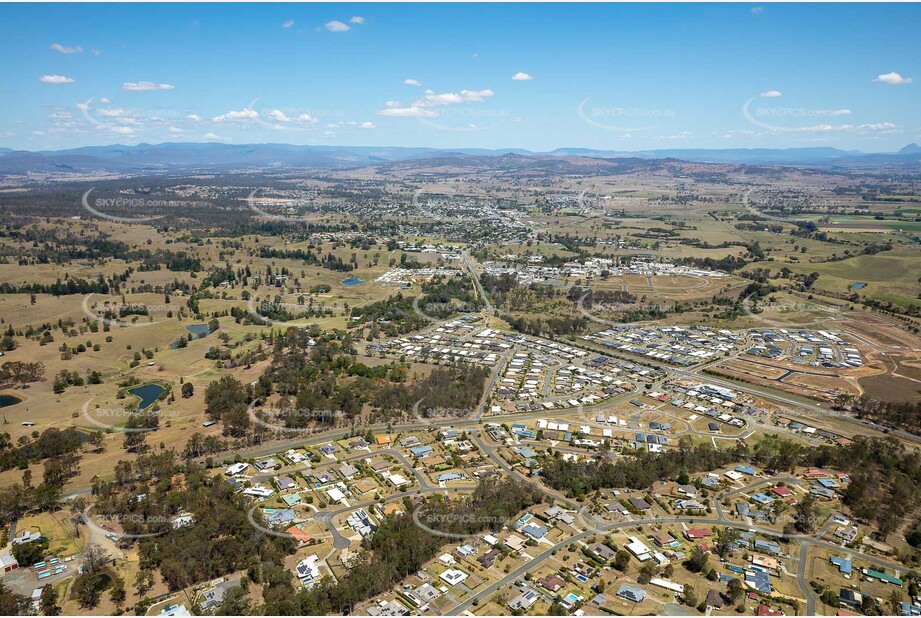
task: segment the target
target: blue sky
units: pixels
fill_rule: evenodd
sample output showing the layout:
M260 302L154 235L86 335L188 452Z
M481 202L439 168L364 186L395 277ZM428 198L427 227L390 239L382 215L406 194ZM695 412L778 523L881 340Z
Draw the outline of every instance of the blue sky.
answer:
M2 68L0 146L33 150L105 144L176 141L269 142L328 145L372 145L549 149L564 147L615 149L831 146L869 151L891 151L921 139L921 6L885 4L580 4L256 4L52 4L18 5L0 4L0 64Z

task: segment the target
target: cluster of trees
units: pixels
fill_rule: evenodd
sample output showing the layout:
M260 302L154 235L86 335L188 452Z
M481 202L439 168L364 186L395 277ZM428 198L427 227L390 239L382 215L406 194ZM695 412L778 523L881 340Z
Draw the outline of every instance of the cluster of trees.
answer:
M285 334L274 333L271 340L272 350L270 364L254 385L244 385L230 375L209 384L205 391L206 412L211 420L222 421L225 434L238 438L248 437L252 429L254 438L263 439L272 431L270 426L278 424L288 428L330 427L342 423L356 423L366 405L389 418L410 413L417 401L424 399L426 408L472 409L479 402L488 373L487 369L473 365L461 365L437 368L428 375L414 383L407 383L408 366L403 363L369 366L356 360L357 352L348 333L319 334L290 328ZM216 445L199 441L190 447L190 452L207 455ZM254 405L267 401L273 394L281 397L270 406ZM276 418L268 418L273 409Z
M277 260L301 260L306 265L311 266L315 266L339 272L349 272L355 268L356 264L352 262L345 262L339 257L331 253L323 255L318 251L315 253L309 249L281 250L263 246L259 251L259 257Z
M69 427L62 430L55 428L46 429L33 440L21 439L18 446L14 446L5 441L0 442L0 472L16 468L24 469L32 463L48 459L60 458L68 454L79 452L81 445L87 441L87 434L73 427Z
M542 501L542 494L535 487L507 477L496 481L481 481L475 491L462 503L449 502L442 496L433 497L416 513L420 521L429 528L450 534L471 535L487 529L493 531L499 530L521 511ZM462 517L454 516L463 513Z
M886 402L878 400L869 395L865 394L855 400L850 408L859 419L864 419L905 430L914 433L921 433L921 401L892 401Z
M465 277L447 277L438 275L422 286L423 296L419 299L425 313L431 317L442 319L448 318L457 313L457 305L454 301L463 304L462 311L467 312L478 311L484 304L481 300L477 299L474 288L470 280Z
M621 488L644 489L661 479L674 478L687 473L712 470L737 460L737 454L733 451L718 450L707 443L691 447L685 446L659 454L653 454L646 451L639 451L629 456L612 461L608 459L600 459L592 462L564 460L560 457L549 458L542 467L541 474L547 484L554 489L566 492L567 496L582 498L593 491L603 488Z
M15 388L30 383L41 381L44 375L45 369L44 365L40 362L7 361L0 365L0 388Z
M383 334L389 337L394 337L421 329L429 325L429 321L416 313L413 308L413 297L404 297L401 292L396 295L389 297L385 300L358 307L352 307L350 313L351 317L355 318L356 326L363 327L364 322L373 322L368 335L369 341Z
M422 400L417 410L423 417L460 416L473 410L480 400L490 370L479 365L461 365L436 368L422 380L412 385L397 383L386 385L375 393L371 399L372 405L386 412L405 412L411 410L416 402Z

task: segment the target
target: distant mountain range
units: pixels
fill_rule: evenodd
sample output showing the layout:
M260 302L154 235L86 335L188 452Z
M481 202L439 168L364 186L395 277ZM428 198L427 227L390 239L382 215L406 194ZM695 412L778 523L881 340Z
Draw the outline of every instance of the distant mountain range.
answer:
M219 171L244 168L291 169L306 168L339 169L405 161L465 157L496 157L511 155L534 158L643 159L674 159L702 163L776 165L851 170L891 167L895 168L916 167L921 161L921 145L911 144L894 153L865 153L828 147L777 149L673 149L638 151L597 150L582 148L561 148L548 152L535 152L519 149L452 149L388 147L305 146L282 144L164 143L154 144L95 146L55 151L22 151L0 148L0 174L109 171L137 174L205 170Z

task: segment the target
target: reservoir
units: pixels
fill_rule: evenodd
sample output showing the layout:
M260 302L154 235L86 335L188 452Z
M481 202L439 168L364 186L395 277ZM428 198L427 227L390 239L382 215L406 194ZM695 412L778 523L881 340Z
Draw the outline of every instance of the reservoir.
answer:
M151 383L133 388L128 392L140 398L139 409L141 410L145 409L157 401L159 397L166 389L158 384Z
M22 402L22 400L14 396L5 394L0 394L0 408L4 408L12 406Z

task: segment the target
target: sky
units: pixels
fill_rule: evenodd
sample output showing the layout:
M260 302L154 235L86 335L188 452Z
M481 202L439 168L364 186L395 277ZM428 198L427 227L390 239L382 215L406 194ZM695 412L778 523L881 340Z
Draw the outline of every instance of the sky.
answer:
M486 148L638 150L688 148L776 148L829 146L873 152L890 152L921 139L921 4L716 4L0 4L0 147L28 150L62 149L92 145L174 142L284 143L316 145Z

